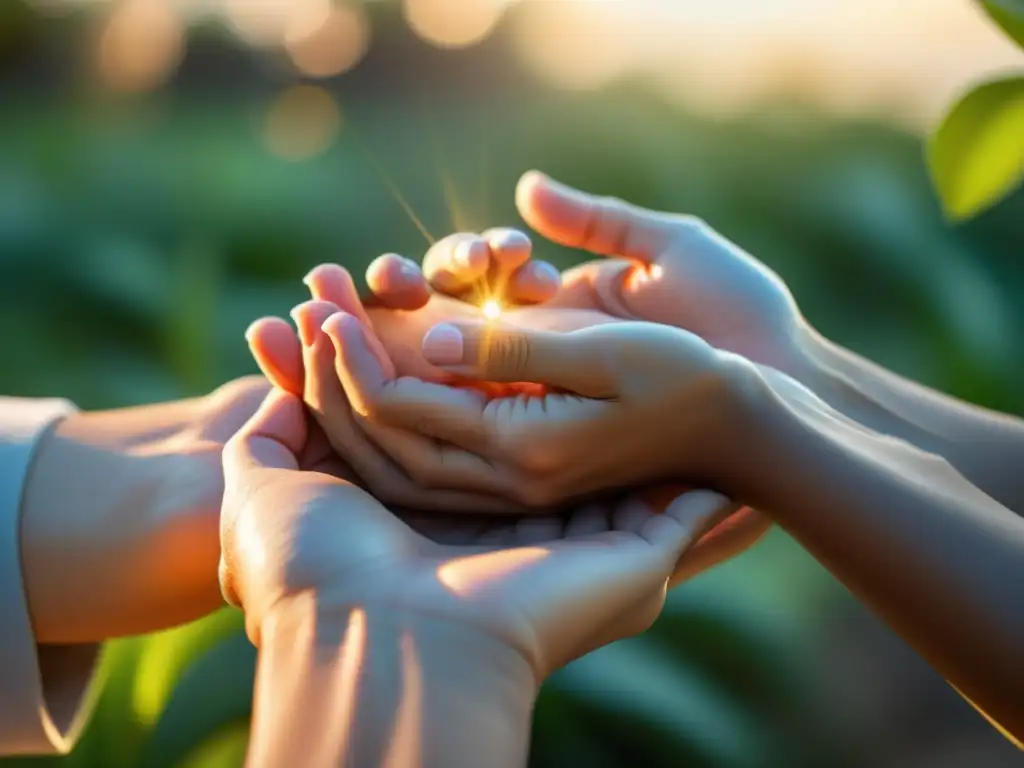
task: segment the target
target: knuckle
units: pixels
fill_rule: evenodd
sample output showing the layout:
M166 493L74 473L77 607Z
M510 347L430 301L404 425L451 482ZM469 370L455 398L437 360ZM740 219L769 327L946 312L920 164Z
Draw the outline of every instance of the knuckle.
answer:
M700 235L708 229L707 225L701 218L687 214L674 214L671 218L672 224L678 234L683 237L694 237Z
M512 374L528 369L531 356L531 346L529 338L525 334L513 331L495 334L491 340L486 350L485 368L496 368Z
M408 457L404 464L404 469L410 480L419 488L425 490L432 490L438 487L439 478L436 466L430 461L424 457L416 456L414 457Z

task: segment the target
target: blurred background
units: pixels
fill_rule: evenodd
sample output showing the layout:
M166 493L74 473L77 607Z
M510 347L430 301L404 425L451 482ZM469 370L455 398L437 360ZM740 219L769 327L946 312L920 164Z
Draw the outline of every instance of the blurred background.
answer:
M517 222L511 194L519 173L534 166L589 190L702 217L782 273L811 322L828 336L902 373L979 403L1021 414L1024 402L1018 340L1024 330L1024 196L1018 193L965 226L947 225L929 185L920 138L953 97L978 78L1024 62L970 0L770 0L405 0L0 0L0 313L5 328L0 388L5 394L65 396L93 409L203 393L254 368L241 335L253 318L285 312L304 297L301 275L327 259L359 272L379 253L395 250L418 259L427 242L396 197L396 188L431 234ZM991 767L1020 764L1020 755L784 535L776 532L751 552L678 589L653 632L583 658L547 684L537 709L532 765L752 766ZM15 761L73 766L238 766L245 752L254 658L235 613L226 611L194 625L109 646L98 712L70 758ZM564 268L581 257L540 242L538 253Z

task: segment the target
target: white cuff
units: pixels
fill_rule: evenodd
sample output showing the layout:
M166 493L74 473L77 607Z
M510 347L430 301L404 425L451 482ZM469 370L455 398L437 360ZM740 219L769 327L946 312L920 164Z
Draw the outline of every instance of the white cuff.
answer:
M29 400L0 397L0 755L62 753L70 752L89 708L82 705L96 666L98 646L37 646L31 624L24 588L20 554L20 510L25 482L38 441L57 421L75 410L69 402L58 400ZM59 477L47 481L60 482Z

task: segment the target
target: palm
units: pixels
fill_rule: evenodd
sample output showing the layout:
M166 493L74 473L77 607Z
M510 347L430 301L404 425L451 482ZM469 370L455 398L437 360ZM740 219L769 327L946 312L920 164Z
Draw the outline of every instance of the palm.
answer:
M308 473L302 477L302 494L314 501L293 510L294 522L304 541L289 544L288 551L303 552L305 577L321 583L341 583L361 600L474 627L519 650L542 678L551 670L622 635L643 631L654 621L663 606L665 590L665 562L659 562L657 546L639 533L643 524L653 513L633 505L610 509L590 508L569 516L520 519L411 517L403 522L373 498L327 476L316 479ZM578 611L582 625L594 625L594 613L618 619L612 629L590 634L565 629L567 615ZM622 590L622 580L637 587L625 605L607 596L612 585ZM557 633L548 629L556 625L563 628Z

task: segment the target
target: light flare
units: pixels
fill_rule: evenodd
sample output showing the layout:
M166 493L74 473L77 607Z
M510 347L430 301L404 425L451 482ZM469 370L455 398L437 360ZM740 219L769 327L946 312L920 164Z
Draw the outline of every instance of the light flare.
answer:
M482 312L485 318L490 321L495 321L501 317L502 313L502 308L500 303L495 299L487 299L482 306Z

